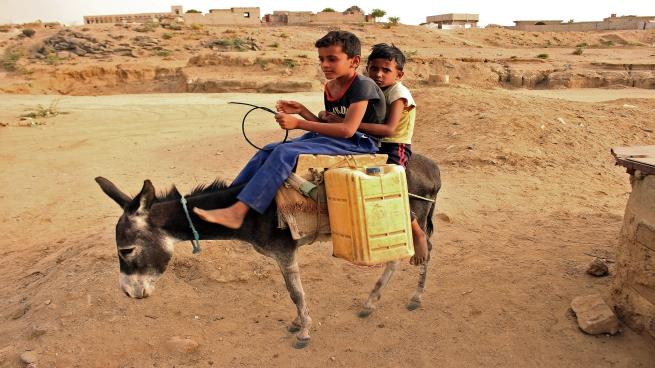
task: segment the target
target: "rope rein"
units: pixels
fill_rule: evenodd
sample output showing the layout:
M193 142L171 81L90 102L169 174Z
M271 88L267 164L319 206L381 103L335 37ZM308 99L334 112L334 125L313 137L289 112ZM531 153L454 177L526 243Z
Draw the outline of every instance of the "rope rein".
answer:
M253 143L246 135L245 128L246 120L249 114L256 110L260 109L273 114L277 114L278 113L269 108L248 103L240 102L229 102L229 104L235 104L248 106L252 107L244 116L242 120L241 131L242 129L242 134L247 143L258 150L262 150L267 151L272 150L270 149L262 148ZM285 135L284 140L280 143L284 143L288 140L289 131L285 129Z

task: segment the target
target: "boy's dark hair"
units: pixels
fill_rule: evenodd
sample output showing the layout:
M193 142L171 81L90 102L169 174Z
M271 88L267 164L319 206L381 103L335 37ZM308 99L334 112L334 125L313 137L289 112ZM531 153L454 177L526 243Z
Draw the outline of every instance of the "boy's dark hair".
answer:
M347 54L348 58L352 58L355 56L361 56L361 43L357 36L351 32L338 30L339 31L331 31L315 42L315 47L318 48L327 47L335 45L340 45L344 53Z
M401 50L392 44L381 43L373 46L371 50L372 50L368 58L367 62L376 59L383 59L391 61L395 61L397 69L402 71L406 60L404 55Z

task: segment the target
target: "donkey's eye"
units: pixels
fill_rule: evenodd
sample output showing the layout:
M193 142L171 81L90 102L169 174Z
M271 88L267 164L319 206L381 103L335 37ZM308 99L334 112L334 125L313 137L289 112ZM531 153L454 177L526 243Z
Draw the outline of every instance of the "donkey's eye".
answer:
M126 257L132 254L133 254L135 248L129 248L125 249L120 249L119 252L122 257Z

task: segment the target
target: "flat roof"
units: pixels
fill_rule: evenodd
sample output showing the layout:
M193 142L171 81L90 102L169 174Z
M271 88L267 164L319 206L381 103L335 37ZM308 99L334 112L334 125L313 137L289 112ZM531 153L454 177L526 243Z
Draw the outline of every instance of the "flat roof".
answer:
M655 145L649 145L647 146L615 147L611 149L611 153L615 158L617 166L618 165L626 167L629 171L640 170L643 174L655 175Z
M479 14L454 13L450 13L446 14L442 14L438 15L428 16L426 18L428 22L447 21L479 21Z

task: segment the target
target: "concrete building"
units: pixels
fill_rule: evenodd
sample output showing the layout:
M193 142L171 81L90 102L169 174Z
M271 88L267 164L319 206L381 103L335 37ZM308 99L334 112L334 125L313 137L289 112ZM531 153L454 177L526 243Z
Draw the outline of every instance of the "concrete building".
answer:
M367 15L356 9L349 9L348 11L342 12L323 12L313 13L309 11L276 11L272 14L265 14L263 22L269 25L299 25L322 24L374 23L375 19L371 16Z
M84 24L97 24L108 23L112 24L119 23L138 23L159 22L165 19L172 19L182 16L182 6L171 6L171 11L164 13L146 13L128 14L84 16Z
M618 17L613 13L611 16L603 19L603 21L579 22L571 22L565 23L561 20L522 20L514 21L515 25L507 28L526 31L547 31L551 32L564 31L591 31L614 30L628 30L651 29L655 29L655 16L622 16Z
M258 25L261 23L260 18L260 11L258 7L244 7L225 9L211 9L208 14L196 13L183 13L183 6L171 6L171 11L166 13L150 13L130 14L104 15L84 16L84 24L117 23L144 23L153 22L176 21L183 22L189 24L218 25Z
M476 28L479 21L479 14L449 13L451 14L445 14L430 16L426 17L426 21L423 25L428 27L442 29Z
M221 9L211 9L207 14L197 13L185 13L183 16L185 24L221 25L257 25L261 24L260 17L260 9L257 7L235 7L237 8Z

